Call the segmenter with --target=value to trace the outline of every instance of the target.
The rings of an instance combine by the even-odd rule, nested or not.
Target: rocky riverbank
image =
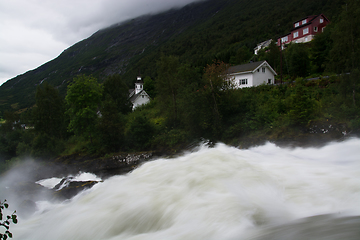
[[[274,131],[272,130],[258,132],[254,131],[250,134],[239,138],[239,140],[233,145],[240,148],[249,148],[251,147],[265,144],[267,142],[271,142],[279,146],[284,147],[302,147],[306,148],[311,147],[320,147],[325,145],[330,142],[335,141],[341,141],[350,137],[360,137],[360,131],[355,131],[349,128],[346,123],[340,123],[328,121],[315,121],[310,123],[308,127],[296,128],[297,127],[290,128],[286,128]]]
[[[80,192],[93,186],[100,181],[88,180],[83,181],[71,179],[76,175],[82,172],[94,173],[103,180],[114,175],[125,174],[131,171],[145,162],[154,158],[154,152],[142,152],[140,153],[120,153],[109,156],[90,156],[72,155],[60,157],[43,161],[28,160],[16,166],[1,176],[1,181],[0,188],[1,198],[5,198],[14,205],[19,215],[25,216],[30,213],[36,210],[35,202],[44,200],[61,201],[71,198]],[[41,179],[55,178],[61,179],[60,183],[51,190],[37,183]]]

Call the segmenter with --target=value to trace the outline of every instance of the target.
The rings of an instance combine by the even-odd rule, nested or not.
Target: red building
[[[277,40],[277,44],[278,46],[282,45],[284,48],[284,45],[291,43],[289,42],[302,43],[308,42],[312,40],[313,40],[314,36],[319,33],[323,32],[324,29],[329,22],[329,20],[322,14],[318,15],[309,16],[293,23],[293,28],[290,33],[287,34],[283,36]]]

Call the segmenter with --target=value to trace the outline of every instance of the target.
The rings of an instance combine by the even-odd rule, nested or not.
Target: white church
[[[148,103],[150,101],[150,97],[143,88],[143,86],[144,82],[142,80],[140,76],[139,77],[138,75],[137,80],[135,83],[135,89],[130,89],[129,92],[129,98],[133,105],[133,110],[137,107],[144,104]]]

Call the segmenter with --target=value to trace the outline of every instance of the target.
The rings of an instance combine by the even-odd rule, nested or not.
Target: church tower
[[[135,89],[131,89],[130,92],[129,98],[131,102],[133,105],[133,110],[138,106],[148,103],[150,101],[150,97],[145,91],[143,88],[143,86],[144,82],[143,82],[140,74],[139,74],[135,83]]]
[[[135,94],[137,94],[143,90],[143,82],[140,76],[139,77],[138,75],[137,80],[135,83]]]

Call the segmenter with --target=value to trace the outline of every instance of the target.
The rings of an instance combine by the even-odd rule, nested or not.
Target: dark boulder
[[[57,191],[54,191],[53,195],[56,200],[62,200],[69,199],[75,196],[79,193],[94,186],[99,181],[70,181],[67,186]]]

